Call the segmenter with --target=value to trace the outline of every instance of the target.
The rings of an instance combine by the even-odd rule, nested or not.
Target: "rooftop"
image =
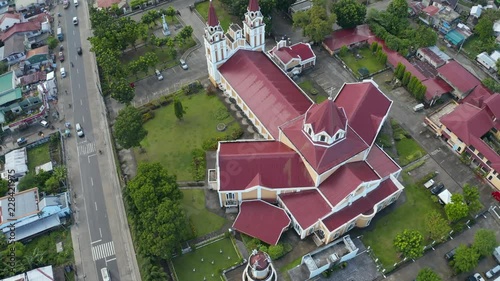
[[[285,64],[289,63],[293,59],[307,60],[315,57],[315,55],[309,44],[300,42],[291,46],[287,46],[276,49],[276,47],[269,52],[272,53],[276,56]]]
[[[49,50],[48,45],[45,45],[38,48],[34,49],[28,51],[26,55],[26,59],[28,59],[33,56],[38,55],[47,55],[49,54]]]
[[[445,81],[438,77],[430,79],[428,79],[422,82],[423,85],[427,87],[427,90],[425,94],[425,98],[428,100],[431,100],[436,97],[439,97],[444,94],[453,91],[453,88],[445,82]]]
[[[39,212],[38,205],[39,196],[37,188],[33,188],[21,192],[15,193],[14,197],[16,202],[16,207],[14,212],[8,211],[8,204],[10,196],[0,197],[0,225],[4,224],[9,219],[19,219],[31,215],[35,214]]]
[[[366,160],[367,163],[381,179],[402,169],[398,165],[391,157],[390,157],[380,148],[375,144],[371,148]]]
[[[464,94],[476,86],[481,85],[481,81],[472,74],[459,63],[454,60],[450,60],[448,63],[438,68],[438,72],[440,76],[450,83],[461,92]]]
[[[17,33],[38,31],[41,29],[41,24],[38,22],[24,22],[20,23],[16,23],[2,34],[0,36],[0,40],[5,42],[9,37]]]
[[[8,91],[10,91],[14,89],[15,88],[14,75],[14,71],[10,71],[0,75],[0,95]]]
[[[442,125],[441,124],[441,120],[440,122],[441,117],[450,113],[454,111],[454,110],[458,105],[458,104],[452,101],[451,101],[440,107],[431,113],[427,116],[432,122],[438,126]]]
[[[454,111],[442,117],[440,122],[467,144],[470,144],[472,135],[479,138],[486,134],[494,125],[491,118],[486,111],[467,103],[457,106]]]
[[[369,38],[373,36],[367,24],[363,25],[358,25],[357,27],[350,29],[344,29],[338,30],[333,32],[330,37],[326,38],[322,43],[327,46],[331,51],[335,51],[339,49],[343,46],[347,46],[368,40]]]
[[[331,207],[316,189],[311,190],[289,193],[283,193],[279,195],[282,203],[300,225],[302,229],[306,229],[331,212]],[[307,208],[304,206],[310,206]]]

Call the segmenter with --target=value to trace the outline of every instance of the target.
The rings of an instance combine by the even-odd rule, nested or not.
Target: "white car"
[[[78,123],[76,123],[75,126],[76,131],[78,136],[80,137],[84,137],[84,133],[82,128],[80,124]]]
[[[66,77],[66,73],[64,68],[60,68],[60,73],[62,78],[65,78]]]
[[[188,66],[184,59],[181,59],[179,60],[181,68],[185,70],[188,70]]]
[[[475,277],[477,281],[485,281],[485,279],[480,275],[482,274],[476,273],[475,272],[474,277]]]
[[[164,78],[161,73],[157,68],[155,71],[155,75],[156,74],[158,80],[160,81],[164,79]]]
[[[73,23],[74,25],[78,25],[78,18],[77,17],[73,17]]]

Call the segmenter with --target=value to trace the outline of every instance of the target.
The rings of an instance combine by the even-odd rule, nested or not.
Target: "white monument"
[[[165,15],[163,13],[162,17],[162,21],[163,21],[162,25],[163,25],[162,31],[165,36],[167,36],[171,34],[170,30],[169,29],[168,25],[165,19]]]

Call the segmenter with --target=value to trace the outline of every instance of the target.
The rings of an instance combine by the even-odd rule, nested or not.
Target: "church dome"
[[[331,144],[345,135],[347,123],[347,118],[343,109],[338,107],[334,102],[332,98],[330,98],[319,104],[313,104],[306,113],[304,124],[304,131],[315,141],[325,142]]]

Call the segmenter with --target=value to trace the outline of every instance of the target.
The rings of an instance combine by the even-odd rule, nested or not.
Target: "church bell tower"
[[[264,18],[261,12],[259,7],[258,0],[249,0],[249,4],[247,8],[247,12],[245,14],[245,19],[243,23],[244,27],[244,31],[246,40],[251,50],[265,51],[265,27]]]
[[[220,76],[217,70],[218,66],[225,62],[228,57],[228,52],[226,42],[222,28],[216,14],[214,6],[210,0],[208,18],[205,29],[204,42],[209,77],[213,84],[217,85],[220,81]]]

